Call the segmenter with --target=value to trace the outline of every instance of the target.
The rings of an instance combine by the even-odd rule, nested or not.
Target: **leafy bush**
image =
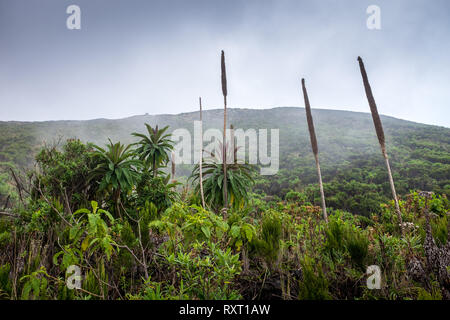
[[[353,262],[360,268],[364,270],[365,265],[364,265],[368,252],[369,239],[358,229],[352,231],[347,231],[346,240],[346,247],[350,255]]]
[[[12,284],[10,280],[10,271],[11,267],[9,263],[2,265],[0,265],[0,298],[1,300],[3,294],[5,297],[9,297],[11,294],[12,288]]]
[[[432,234],[434,238],[438,245],[442,247],[446,245],[448,237],[448,217],[446,216],[442,216],[444,217],[441,217],[431,221]]]
[[[302,275],[303,279],[300,283],[299,299],[304,300],[327,300],[332,298],[328,290],[328,282],[323,272],[321,263],[319,263],[306,255],[301,262],[302,270]]]
[[[369,241],[366,235],[361,230],[361,229],[350,223],[346,220],[341,219],[340,215],[330,216],[329,224],[325,230],[326,240],[324,247],[325,251],[329,253],[332,258],[336,258],[341,255],[347,252],[356,266],[363,269],[364,267],[364,262],[367,256]]]
[[[217,299],[221,300],[228,299],[237,299],[241,296],[230,287],[232,280],[240,273],[241,269],[238,254],[232,254],[231,249],[222,250],[217,245],[209,241],[206,243],[196,243],[190,252],[184,252],[180,250],[167,256],[168,269],[174,267],[177,271],[177,275],[180,284],[183,283],[183,290],[190,298],[207,299]]]
[[[172,205],[173,202],[178,199],[178,195],[175,191],[176,183],[169,183],[170,176],[162,177],[161,176],[155,177],[149,172],[145,172],[140,176],[140,180],[137,186],[136,191],[136,207],[144,207],[146,203],[152,203],[157,207],[158,212],[162,212]]]
[[[41,267],[40,269],[28,275],[23,276],[20,280],[25,283],[23,287],[21,298],[25,300],[31,299],[34,300],[43,300],[47,298],[47,289],[48,282],[47,277],[48,275],[45,268]]]
[[[304,204],[307,200],[307,196],[303,193],[298,192],[291,190],[286,194],[285,199],[286,201],[290,202],[294,202],[300,205]]]
[[[282,226],[280,218],[275,211],[268,211],[263,217],[261,227],[261,231],[258,238],[251,242],[251,247],[256,254],[264,258],[269,265],[272,265],[277,259],[280,246],[280,242],[282,235]]]

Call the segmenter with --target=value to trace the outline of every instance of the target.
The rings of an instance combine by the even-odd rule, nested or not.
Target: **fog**
[[[281,106],[303,106],[299,79],[305,77],[313,108],[369,112],[356,59],[360,55],[364,60],[380,113],[407,120],[449,127],[450,72],[449,44],[448,1],[368,1],[354,0],[344,1],[256,0],[207,1],[203,0],[130,1],[80,0],[75,3],[81,7],[81,30],[68,30],[66,26],[66,8],[74,2],[57,0],[49,1],[0,0],[0,120],[17,120],[34,121],[71,119],[120,118],[140,114],[174,114],[197,110],[198,96],[202,96],[205,110],[222,107],[220,84],[220,50],[225,50],[226,56],[230,107],[245,108],[269,108]],[[366,25],[368,5],[377,4],[381,10],[381,30],[369,30]]]

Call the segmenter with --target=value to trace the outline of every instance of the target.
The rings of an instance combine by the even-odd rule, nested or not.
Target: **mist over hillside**
[[[1,147],[2,161],[14,160],[7,157],[4,153],[8,153],[8,147],[25,135],[30,141],[21,141],[32,146],[51,145],[70,138],[77,138],[85,142],[90,142],[100,145],[106,144],[108,137],[113,141],[121,141],[125,143],[135,142],[131,132],[141,132],[145,130],[144,123],[162,127],[168,125],[170,131],[183,127],[193,133],[193,122],[199,119],[199,112],[191,112],[174,115],[139,115],[126,118],[113,120],[107,119],[98,119],[81,121],[73,120],[34,122],[0,122],[0,130],[3,142]],[[352,155],[378,152],[378,145],[370,114],[366,113],[320,109],[314,109],[313,113],[322,161],[327,162],[334,162],[347,159]],[[280,151],[297,153],[306,155],[310,153],[309,139],[304,108],[290,107],[280,107],[266,110],[232,108],[228,112],[228,123],[233,124],[235,128],[274,129],[280,129]],[[388,143],[388,148],[402,143],[408,144],[410,139],[420,138],[424,144],[427,140],[431,144],[439,142],[442,151],[449,152],[450,148],[450,129],[442,127],[421,124],[385,116],[382,116]],[[214,128],[221,129],[223,125],[223,109],[216,109],[203,111],[204,128]],[[283,153],[280,160],[283,164]]]
[[[367,210],[361,207],[362,199],[352,200],[360,196],[371,200],[372,204],[365,206],[370,207],[377,201],[388,201],[390,191],[371,116],[367,113],[318,109],[314,109],[313,113],[325,186],[329,194],[340,195],[339,204],[346,199],[353,199],[343,208],[352,211],[357,204],[359,212]],[[50,146],[63,144],[66,139],[76,138],[102,146],[110,139],[114,142],[130,143],[136,142],[131,132],[145,132],[145,123],[161,127],[168,125],[170,131],[183,127],[193,133],[194,121],[199,119],[199,112],[191,112],[174,115],[139,115],[117,120],[99,119],[84,121],[8,122],[0,122],[0,161],[4,167],[30,168],[34,161],[34,155],[45,145]],[[430,190],[450,195],[450,128],[420,124],[385,116],[381,116],[385,131],[388,151],[399,194],[405,194],[413,189]],[[270,195],[282,197],[290,190],[302,191],[311,186],[311,197],[315,198],[316,176],[313,156],[311,149],[304,108],[290,107],[280,107],[271,109],[228,109],[228,124],[233,124],[235,129],[279,129],[280,145],[279,143],[280,167],[277,175],[261,177],[254,190]],[[204,128],[216,128],[221,130],[223,123],[223,109],[204,110],[203,117]],[[189,176],[192,166],[182,165],[177,167],[177,176]],[[381,193],[385,198],[375,200]],[[333,197],[328,197],[328,202],[333,203]]]

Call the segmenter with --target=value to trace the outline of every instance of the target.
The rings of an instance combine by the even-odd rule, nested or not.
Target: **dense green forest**
[[[27,123],[9,122],[0,124],[0,156],[2,172],[0,176],[0,298],[7,299],[336,299],[450,299],[450,203],[450,129],[414,123],[382,116],[403,222],[399,225],[383,161],[369,114],[326,110],[313,110],[330,221],[322,219],[316,171],[303,108],[277,108],[268,110],[228,109],[228,121],[236,128],[280,128],[280,171],[274,176],[260,176],[255,167],[248,164],[227,164],[227,202],[223,198],[224,165],[205,160],[202,174],[205,197],[204,206],[199,191],[199,167],[185,165],[175,168],[169,160],[174,143],[169,133],[176,128],[193,129],[193,121],[199,118],[198,112],[177,115],[139,116],[118,120],[68,121]],[[223,110],[210,110],[203,113],[204,128],[220,128],[223,118]],[[379,289],[373,290],[367,285],[367,266],[379,266],[381,281]],[[73,275],[75,269],[82,274],[79,285]]]
[[[328,206],[367,216],[373,213],[380,213],[380,203],[390,200],[390,191],[383,160],[380,153],[370,114],[342,111],[315,109],[313,113],[317,131],[322,169]],[[0,123],[0,158],[3,173],[10,166],[22,169],[33,167],[33,157],[43,145],[51,146],[63,143],[66,139],[77,138],[84,142],[90,142],[101,145],[109,138],[113,141],[128,143],[135,142],[130,132],[139,131],[145,122],[151,125],[169,126],[169,132],[178,128],[185,128],[193,132],[193,121],[200,119],[197,111],[178,115],[136,116],[120,120],[60,121],[27,123],[15,122]],[[236,109],[228,109],[228,121],[236,128],[248,129],[275,128],[280,129],[280,169],[277,175],[258,177],[254,188],[254,192],[271,197],[276,201],[285,199],[285,195],[290,191],[304,192],[311,203],[320,204],[313,157],[311,150],[305,116],[304,108],[289,108],[285,107],[266,110]],[[450,196],[450,129],[446,128],[420,124],[388,117],[382,117],[387,137],[389,153],[398,195],[406,195],[412,190],[426,190]],[[203,111],[204,128],[222,128],[223,110]],[[176,171],[177,178],[190,176],[192,166],[182,165]],[[0,199],[5,198],[5,193],[1,192]],[[2,182],[7,178],[0,176]]]

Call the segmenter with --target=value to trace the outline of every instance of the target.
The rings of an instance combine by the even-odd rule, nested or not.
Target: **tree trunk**
[[[379,142],[381,149],[382,154],[385,160],[388,173],[391,190],[394,200],[395,204],[395,208],[397,215],[402,235],[404,233],[404,229],[403,225],[402,218],[394,183],[386,150],[385,143],[385,138],[381,120],[379,116],[377,108],[373,94],[369,83],[367,74],[361,57],[358,57],[358,60],[366,94],[371,111],[372,117]]]

